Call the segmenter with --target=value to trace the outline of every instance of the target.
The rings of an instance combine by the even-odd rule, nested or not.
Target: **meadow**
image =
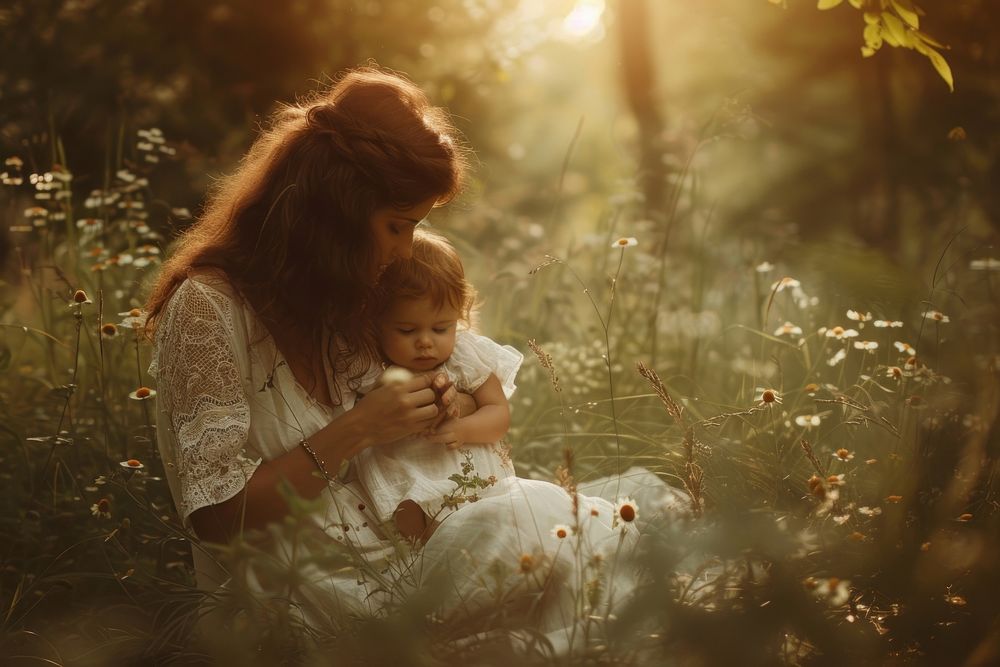
[[[528,654],[535,660],[607,664],[696,663],[920,662],[982,664],[995,656],[997,526],[995,432],[998,359],[995,350],[997,260],[958,236],[942,249],[926,281],[914,280],[891,297],[856,291],[844,302],[835,275],[774,260],[782,249],[701,232],[683,259],[662,249],[662,237],[649,222],[624,223],[629,197],[609,201],[596,232],[572,244],[562,256],[524,252],[537,243],[531,227],[502,230],[509,271],[482,290],[481,319],[526,354],[509,438],[520,475],[558,481],[569,488],[640,465],[686,493],[687,507],[659,515],[646,526],[638,563],[644,582],[620,617],[596,618],[587,604],[585,623],[600,626],[581,654],[552,659],[541,644]],[[329,627],[307,627],[272,602],[255,600],[248,589],[223,604],[258,610],[235,623],[260,634],[259,646],[247,655],[196,630],[206,594],[194,589],[189,550],[196,539],[176,519],[155,446],[155,384],[148,374],[149,342],[143,334],[142,288],[170,245],[148,222],[155,210],[181,223],[191,215],[155,198],[155,165],[173,149],[157,129],[141,129],[122,152],[129,157],[103,188],[81,193],[60,161],[36,172],[13,157],[5,162],[5,205],[21,212],[11,230],[14,270],[4,287],[2,344],[4,597],[4,653],[12,659],[60,664],[122,664],[134,661],[249,660],[256,664],[307,661],[331,650],[376,664],[395,658],[422,665],[499,660],[496,641],[460,642],[461,623],[434,623],[432,601],[417,597],[372,618],[341,619]],[[218,553],[238,573],[241,559],[264,558],[251,544],[236,543]],[[365,640],[388,630],[406,639],[388,648]],[[530,560],[497,567],[530,569]]]
[[[1000,662],[1000,514],[998,506],[1000,378],[995,115],[996,16],[979,0],[927,3],[927,13],[907,0],[826,2],[713,0],[700,3],[483,0],[302,2],[289,12],[228,0],[180,9],[160,1],[61,2],[16,2],[0,12],[0,208],[0,611],[0,663],[14,665],[363,664],[866,665],[985,665]],[[308,522],[312,504],[290,493],[291,517],[271,529],[321,554],[302,567],[356,572],[392,592],[393,603],[372,614],[307,620],[286,598],[261,596],[243,575],[253,569],[287,592],[302,586],[303,573],[275,562],[254,538],[222,546],[202,544],[177,518],[156,446],[156,391],[142,309],[152,279],[175,238],[197,217],[213,176],[231,169],[273,104],[368,58],[407,72],[454,114],[474,151],[473,180],[461,199],[431,213],[428,222],[454,242],[481,297],[476,320],[481,332],[524,353],[507,440],[518,474],[586,493],[598,479],[646,469],[678,492],[671,507],[645,497],[620,500],[616,522],[643,533],[635,556],[621,563],[639,584],[621,603],[600,555],[575,538],[574,518],[547,528],[583,564],[574,607],[582,639],[562,655],[505,608],[510,581],[546,581],[549,564],[532,553],[493,566],[496,610],[478,618],[441,617],[434,587],[414,593],[406,565],[419,555],[400,541],[395,569],[375,572]],[[205,550],[235,575],[225,595],[196,589],[191,550]],[[472,495],[482,482],[470,471],[456,481],[456,495]],[[122,61],[101,60],[108,43],[118,45]],[[29,68],[18,54],[43,53]]]

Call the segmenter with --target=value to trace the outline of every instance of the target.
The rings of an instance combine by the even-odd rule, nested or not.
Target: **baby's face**
[[[379,327],[380,342],[384,353],[392,363],[417,372],[431,370],[449,358],[454,348],[456,336],[456,328],[460,313],[456,308],[448,304],[437,306],[428,298],[414,299],[395,299],[383,317]]]

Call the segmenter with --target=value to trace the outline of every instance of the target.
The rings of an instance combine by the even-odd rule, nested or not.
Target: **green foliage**
[[[871,57],[886,43],[891,46],[913,49],[927,57],[940,76],[946,83],[950,90],[954,91],[954,81],[950,66],[937,49],[947,48],[936,40],[920,30],[920,17],[925,13],[910,0],[848,0],[849,4],[856,9],[862,11],[865,25],[863,33],[865,45],[861,47],[861,52],[864,57]],[[825,10],[832,9],[843,3],[843,0],[818,0],[818,9]]]

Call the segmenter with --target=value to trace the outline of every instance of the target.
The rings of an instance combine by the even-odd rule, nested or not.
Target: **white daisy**
[[[821,423],[822,419],[820,415],[812,414],[807,414],[805,415],[800,415],[795,418],[795,423],[802,427],[809,428],[818,427]]]
[[[556,538],[561,540],[566,538],[571,535],[572,531],[571,527],[565,524],[556,524],[551,530],[551,535]]]
[[[790,322],[786,321],[785,323],[777,328],[774,333],[775,336],[780,336],[784,335],[797,336],[802,334],[802,329]]]
[[[839,340],[856,337],[859,335],[857,330],[851,329],[846,329],[840,326],[834,326],[825,332],[826,337],[835,338]]]
[[[930,319],[935,321],[939,323],[946,323],[950,322],[950,318],[946,315],[936,310],[930,310],[921,314],[926,319]]]
[[[638,516],[638,505],[632,498],[627,497],[619,500],[616,504],[615,515],[617,519],[625,523],[632,523]]]

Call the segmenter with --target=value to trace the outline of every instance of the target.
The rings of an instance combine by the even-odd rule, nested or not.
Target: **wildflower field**
[[[127,100],[121,113],[88,115],[72,104],[44,109],[44,95],[83,95],[68,82],[50,78],[48,94],[0,75],[0,173],[0,555],[0,661],[4,664],[508,664],[882,664],[985,665],[1000,662],[1000,441],[1000,258],[995,191],[996,46],[970,27],[985,3],[926,4],[925,24],[948,25],[951,69],[916,46],[857,55],[877,42],[851,6],[885,5],[887,44],[913,3],[823,3],[784,3],[705,3],[704,15],[654,7],[657,25],[684,20],[720,40],[708,52],[678,36],[669,53],[705,61],[659,80],[679,105],[651,135],[638,106],[606,109],[600,96],[616,96],[612,35],[629,16],[625,2],[563,2],[546,9],[574,39],[536,36],[541,18],[521,2],[392,3],[349,3],[356,50],[328,59],[345,67],[369,56],[407,72],[460,118],[478,159],[474,184],[462,199],[430,215],[429,223],[453,240],[481,297],[477,324],[484,334],[524,352],[507,440],[519,476],[555,481],[574,494],[599,478],[647,469],[679,492],[669,509],[639,497],[618,500],[616,522],[642,522],[640,549],[628,565],[639,585],[616,613],[602,612],[616,591],[601,586],[603,561],[576,538],[575,517],[548,528],[587,564],[575,606],[585,639],[567,654],[554,656],[540,639],[515,652],[495,637],[510,621],[502,606],[488,619],[438,618],[433,591],[406,597],[375,615],[306,622],[286,604],[256,597],[238,583],[222,601],[194,587],[191,549],[207,549],[236,574],[268,560],[251,542],[206,547],[178,520],[155,445],[156,390],[142,308],[149,284],[174,237],[197,216],[209,177],[232,166],[254,131],[247,113],[226,108],[244,89],[213,93],[211,111],[184,106],[184,95],[212,82],[194,66],[185,85]],[[846,66],[797,80],[797,97],[835,106],[826,116],[785,96],[737,92],[732,46],[769,75],[745,84],[770,91],[789,65],[750,37],[719,36],[733,27],[711,12],[724,9],[769,37],[775,25],[823,25]],[[496,581],[545,576],[546,562],[524,553],[519,561],[495,564]],[[322,538],[305,526],[310,504],[292,497],[293,516],[277,527],[315,546]],[[19,2],[0,13],[0,28],[13,36],[45,13]],[[895,99],[878,117],[846,113],[872,90]],[[52,21],[70,36],[91,24],[67,1]],[[379,44],[415,17],[429,24],[392,53]],[[288,94],[316,72],[294,63],[272,77],[300,80],[259,94]],[[880,58],[878,75],[853,88],[854,71]],[[162,3],[135,3],[126,23],[154,7],[180,22]],[[312,566],[365,568],[336,553]],[[271,566],[269,575],[292,586],[298,574]],[[224,139],[208,132],[221,117],[231,124]],[[806,57],[808,38],[780,46]],[[602,82],[590,90],[577,58]],[[147,90],[118,71],[124,89]],[[455,482],[463,492],[478,484],[468,476]]]

